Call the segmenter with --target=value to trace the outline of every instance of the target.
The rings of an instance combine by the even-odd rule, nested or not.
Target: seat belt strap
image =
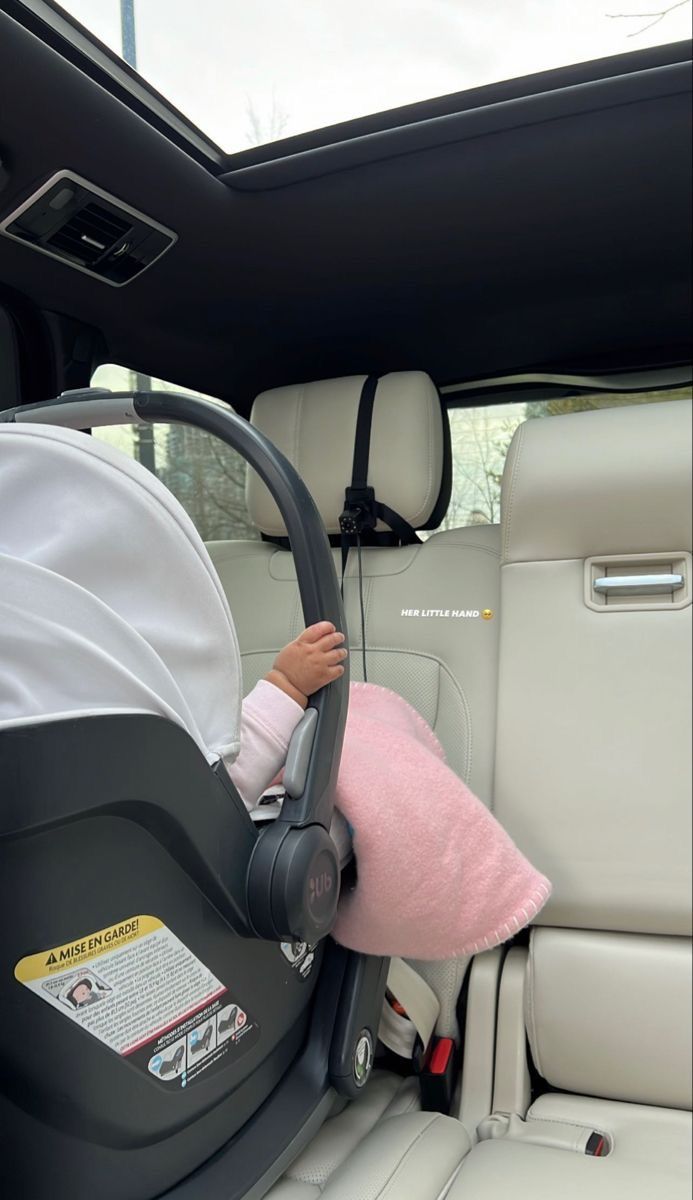
[[[361,617],[363,680],[367,682],[366,641],[366,627],[361,554],[362,534],[375,530],[379,519],[383,519],[403,545],[420,541],[415,530],[407,521],[386,505],[377,501],[374,489],[368,486],[368,476],[373,409],[378,385],[378,376],[369,374],[364,381],[360,395],[356,422],[351,484],[345,490],[345,506],[339,518],[341,553],[341,573],[340,592],[344,599],[344,584],[350,546],[355,538],[359,556],[359,594]]]
[[[401,958],[392,958],[387,981],[387,992],[396,1001],[396,1009],[385,995],[378,1037],[383,1044],[399,1056],[411,1060],[415,1055],[417,1042],[421,1042],[421,1051],[424,1056],[433,1036],[440,1013],[440,1003],[434,991],[418,973]],[[396,1010],[401,1008],[405,1013]]]
[[[403,544],[421,543],[412,525],[387,505],[377,500],[373,488],[368,486],[368,476],[373,410],[379,379],[374,375],[368,375],[363,384],[358,407],[355,434],[351,484],[345,489],[345,509],[340,518],[342,563],[342,585],[346,566],[350,538],[365,531],[375,529],[378,519],[384,521]]]
[[[351,488],[367,488],[367,482],[372,420],[374,404],[378,383],[378,375],[369,375],[364,382],[359,401],[355,434]]]
[[[376,499],[375,506],[376,515],[387,524],[403,545],[421,544],[421,540],[412,525],[388,506]]]

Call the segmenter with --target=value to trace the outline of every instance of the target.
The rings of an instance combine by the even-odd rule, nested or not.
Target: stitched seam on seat
[[[598,1127],[592,1124],[584,1125],[577,1121],[568,1121],[557,1118],[543,1117],[529,1113],[528,1112],[526,1120],[538,1123],[556,1124],[572,1128],[577,1128],[597,1133],[601,1136],[609,1139],[612,1149],[615,1144],[614,1135],[602,1127]]]
[[[403,1089],[403,1084],[407,1081],[403,1080],[402,1084],[388,1102],[387,1106],[381,1114],[379,1120],[387,1119],[396,1116],[404,1115],[412,1111],[419,1111],[419,1094],[418,1090],[410,1096],[406,1107],[399,1109],[394,1113],[389,1113],[392,1106],[400,1102],[400,1096]]]
[[[464,717],[466,740],[464,762],[464,773],[461,777],[465,782],[469,776],[471,768],[471,756],[472,728],[470,708],[466,693],[449,670],[444,662],[436,655],[424,652],[414,651],[407,647],[401,646],[393,646],[371,645],[366,650],[372,653],[403,653],[413,657],[429,660],[437,664],[440,672],[444,672],[448,678],[461,703]],[[350,651],[361,650],[360,642],[350,641]]]
[[[362,1133],[344,1153],[340,1160],[333,1164],[332,1168],[322,1183],[316,1182],[311,1176],[312,1171],[310,1167],[301,1169],[294,1162],[285,1173],[286,1178],[305,1185],[318,1188],[321,1195],[336,1171],[340,1169],[352,1153],[356,1151],[365,1138],[380,1122],[388,1117],[388,1111],[397,1098],[395,1094],[389,1098],[382,1098],[376,1112],[376,1106],[373,1106],[372,1118],[370,1128],[366,1133]],[[339,1121],[345,1110],[343,1110],[325,1122],[324,1128],[333,1121]]]
[[[436,1200],[444,1200],[449,1194],[452,1186],[460,1174],[462,1168],[463,1162],[461,1162],[443,1188]]]
[[[369,579],[384,578],[392,578],[409,570],[424,547],[421,543],[405,547],[392,547],[402,558],[407,550],[407,561],[403,562],[400,568],[395,571],[369,573],[364,570],[364,577]],[[345,578],[349,579],[358,578],[358,569],[355,557],[350,557]],[[364,557],[362,565],[366,566],[368,562],[369,550],[376,549],[382,552],[384,548],[380,547],[363,547]]]
[[[387,1194],[390,1190],[393,1183],[396,1182],[395,1177],[399,1172],[408,1156],[413,1152],[418,1143],[429,1130],[440,1118],[437,1113],[418,1134],[415,1139],[407,1148],[401,1157],[376,1197],[372,1200],[387,1200]]]
[[[517,437],[516,450],[511,470],[510,489],[507,510],[503,535],[502,557],[506,559],[510,541],[511,526],[518,475],[518,470],[523,448],[526,424],[519,426]]]
[[[490,555],[496,559],[500,559],[500,551],[493,549],[466,542],[458,542],[451,539],[444,544],[435,545],[430,538],[425,544],[430,551],[442,551],[452,549],[462,549],[479,552]],[[451,531],[440,531],[446,533]]]
[[[415,651],[403,646],[369,645],[366,653],[404,654],[433,662],[439,667],[439,677],[444,672],[460,702],[464,720],[465,748],[463,773],[459,776],[466,782],[471,773],[473,753],[473,736],[470,706],[465,690],[461,687],[444,662],[438,657],[430,653]],[[280,647],[276,644],[270,647],[254,647],[241,652],[242,659],[263,655],[277,654]],[[409,705],[422,723],[422,730],[428,732],[428,725],[415,708]],[[360,651],[361,647],[360,642],[349,641],[350,652]],[[300,615],[301,611],[299,598],[296,605],[296,611]],[[438,715],[439,699],[436,705],[436,721]],[[437,695],[440,697],[440,681]],[[354,686],[358,686],[358,681],[354,681]],[[435,720],[432,724],[435,733]],[[440,741],[436,733],[436,739]],[[383,687],[387,685],[377,685]]]
[[[424,499],[417,512],[412,518],[410,523],[415,527],[419,524],[422,519],[427,519],[423,516],[430,507],[430,502],[434,484],[432,467],[433,465],[433,437],[432,433],[433,413],[433,404],[427,404],[427,433],[428,437],[427,458],[427,490]]]
[[[532,935],[529,945],[529,978],[527,992],[531,1034],[530,1043],[533,1053],[536,1067],[540,1075],[545,1076],[540,1057],[535,1008],[535,960],[534,939]]]
[[[463,780],[468,780],[471,774],[473,753],[473,736],[471,712],[466,694],[447,668],[445,664],[438,660],[439,666],[438,689],[438,703],[436,713],[436,720],[433,725],[434,731],[437,723],[441,691],[441,676],[445,673],[459,697],[463,712],[466,738],[465,739],[464,766]]]
[[[366,649],[373,653],[405,653],[411,656],[430,660],[438,664],[439,672],[438,699],[436,705],[435,720],[431,723],[434,733],[438,715],[440,695],[440,675],[444,672],[459,698],[463,712],[466,736],[464,762],[464,773],[461,777],[465,782],[471,772],[472,746],[472,726],[470,709],[466,694],[457,682],[444,663],[434,655],[423,653],[413,652],[405,648],[394,647],[371,646]],[[415,715],[422,723],[422,732],[428,732],[428,726],[413,705],[409,705]],[[351,651],[362,649],[359,643],[350,642]],[[440,742],[439,736],[435,733],[436,739]],[[358,681],[354,681],[354,686],[358,686]]]
[[[441,680],[444,672],[448,676],[459,695],[462,708],[466,735],[463,771],[462,778],[466,781],[471,777],[473,754],[473,734],[471,712],[464,692],[458,687],[454,678],[443,665],[439,663],[437,695],[435,717],[430,726],[435,732],[440,712],[441,695],[442,691]],[[436,732],[436,737],[440,740]]]
[[[264,550],[268,564],[277,552],[275,547],[262,542],[257,539],[242,539],[236,542],[227,543],[222,550],[212,550],[208,548],[215,545],[213,539],[204,543],[218,572],[219,566],[234,565],[239,561],[246,558],[258,559],[258,548]],[[235,548],[239,546],[244,541],[248,546],[247,551],[240,552]],[[221,544],[218,539],[216,545]]]
[[[425,740],[430,750],[435,754],[442,747],[436,735],[418,711],[407,701],[397,693],[387,686],[379,685],[374,685],[380,687],[381,690],[387,692],[398,700],[404,702],[410,710],[412,716],[419,728],[422,736]],[[354,689],[362,688],[367,685],[360,681],[355,681],[352,685]]]
[[[410,570],[421,553],[448,552],[463,549],[472,552],[477,552],[491,556],[497,561],[500,557],[500,551],[468,543],[449,542],[444,545],[436,545],[432,538],[421,544],[405,547],[391,547],[403,560],[397,570],[380,570],[368,572],[369,556],[372,549],[384,554],[387,550],[382,547],[364,547],[364,577],[369,579],[394,578]],[[274,581],[284,583],[296,583],[296,575],[283,576],[272,573],[272,565],[278,557],[280,561],[290,552],[275,549],[274,554],[268,556],[268,573]],[[357,565],[355,557],[350,556],[345,575],[345,579],[357,578]],[[256,552],[250,551],[246,557],[256,556]],[[229,561],[236,561],[236,556],[229,556]],[[254,543],[259,546],[266,543]]]

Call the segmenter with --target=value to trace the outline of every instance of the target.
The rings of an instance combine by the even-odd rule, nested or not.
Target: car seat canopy
[[[240,748],[241,665],[237,639],[228,604],[213,565],[195,527],[177,501],[151,473],[114,448],[83,433],[47,426],[0,425],[0,575],[0,652],[4,665],[0,688],[0,727],[94,713],[143,711],[162,715],[184,726],[210,762],[234,760]]]

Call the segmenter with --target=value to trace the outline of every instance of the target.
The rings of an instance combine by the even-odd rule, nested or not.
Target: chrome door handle
[[[665,574],[651,574],[620,576],[607,576],[596,578],[593,582],[593,590],[599,593],[623,595],[633,594],[644,595],[669,594],[684,586],[684,577],[680,574]]]

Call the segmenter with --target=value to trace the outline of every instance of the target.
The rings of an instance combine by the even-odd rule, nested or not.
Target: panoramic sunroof
[[[225,152],[234,152],[365,115],[507,79],[690,37],[691,0],[645,2],[638,0],[191,0],[63,0],[62,8],[113,51],[135,66],[141,75]]]

